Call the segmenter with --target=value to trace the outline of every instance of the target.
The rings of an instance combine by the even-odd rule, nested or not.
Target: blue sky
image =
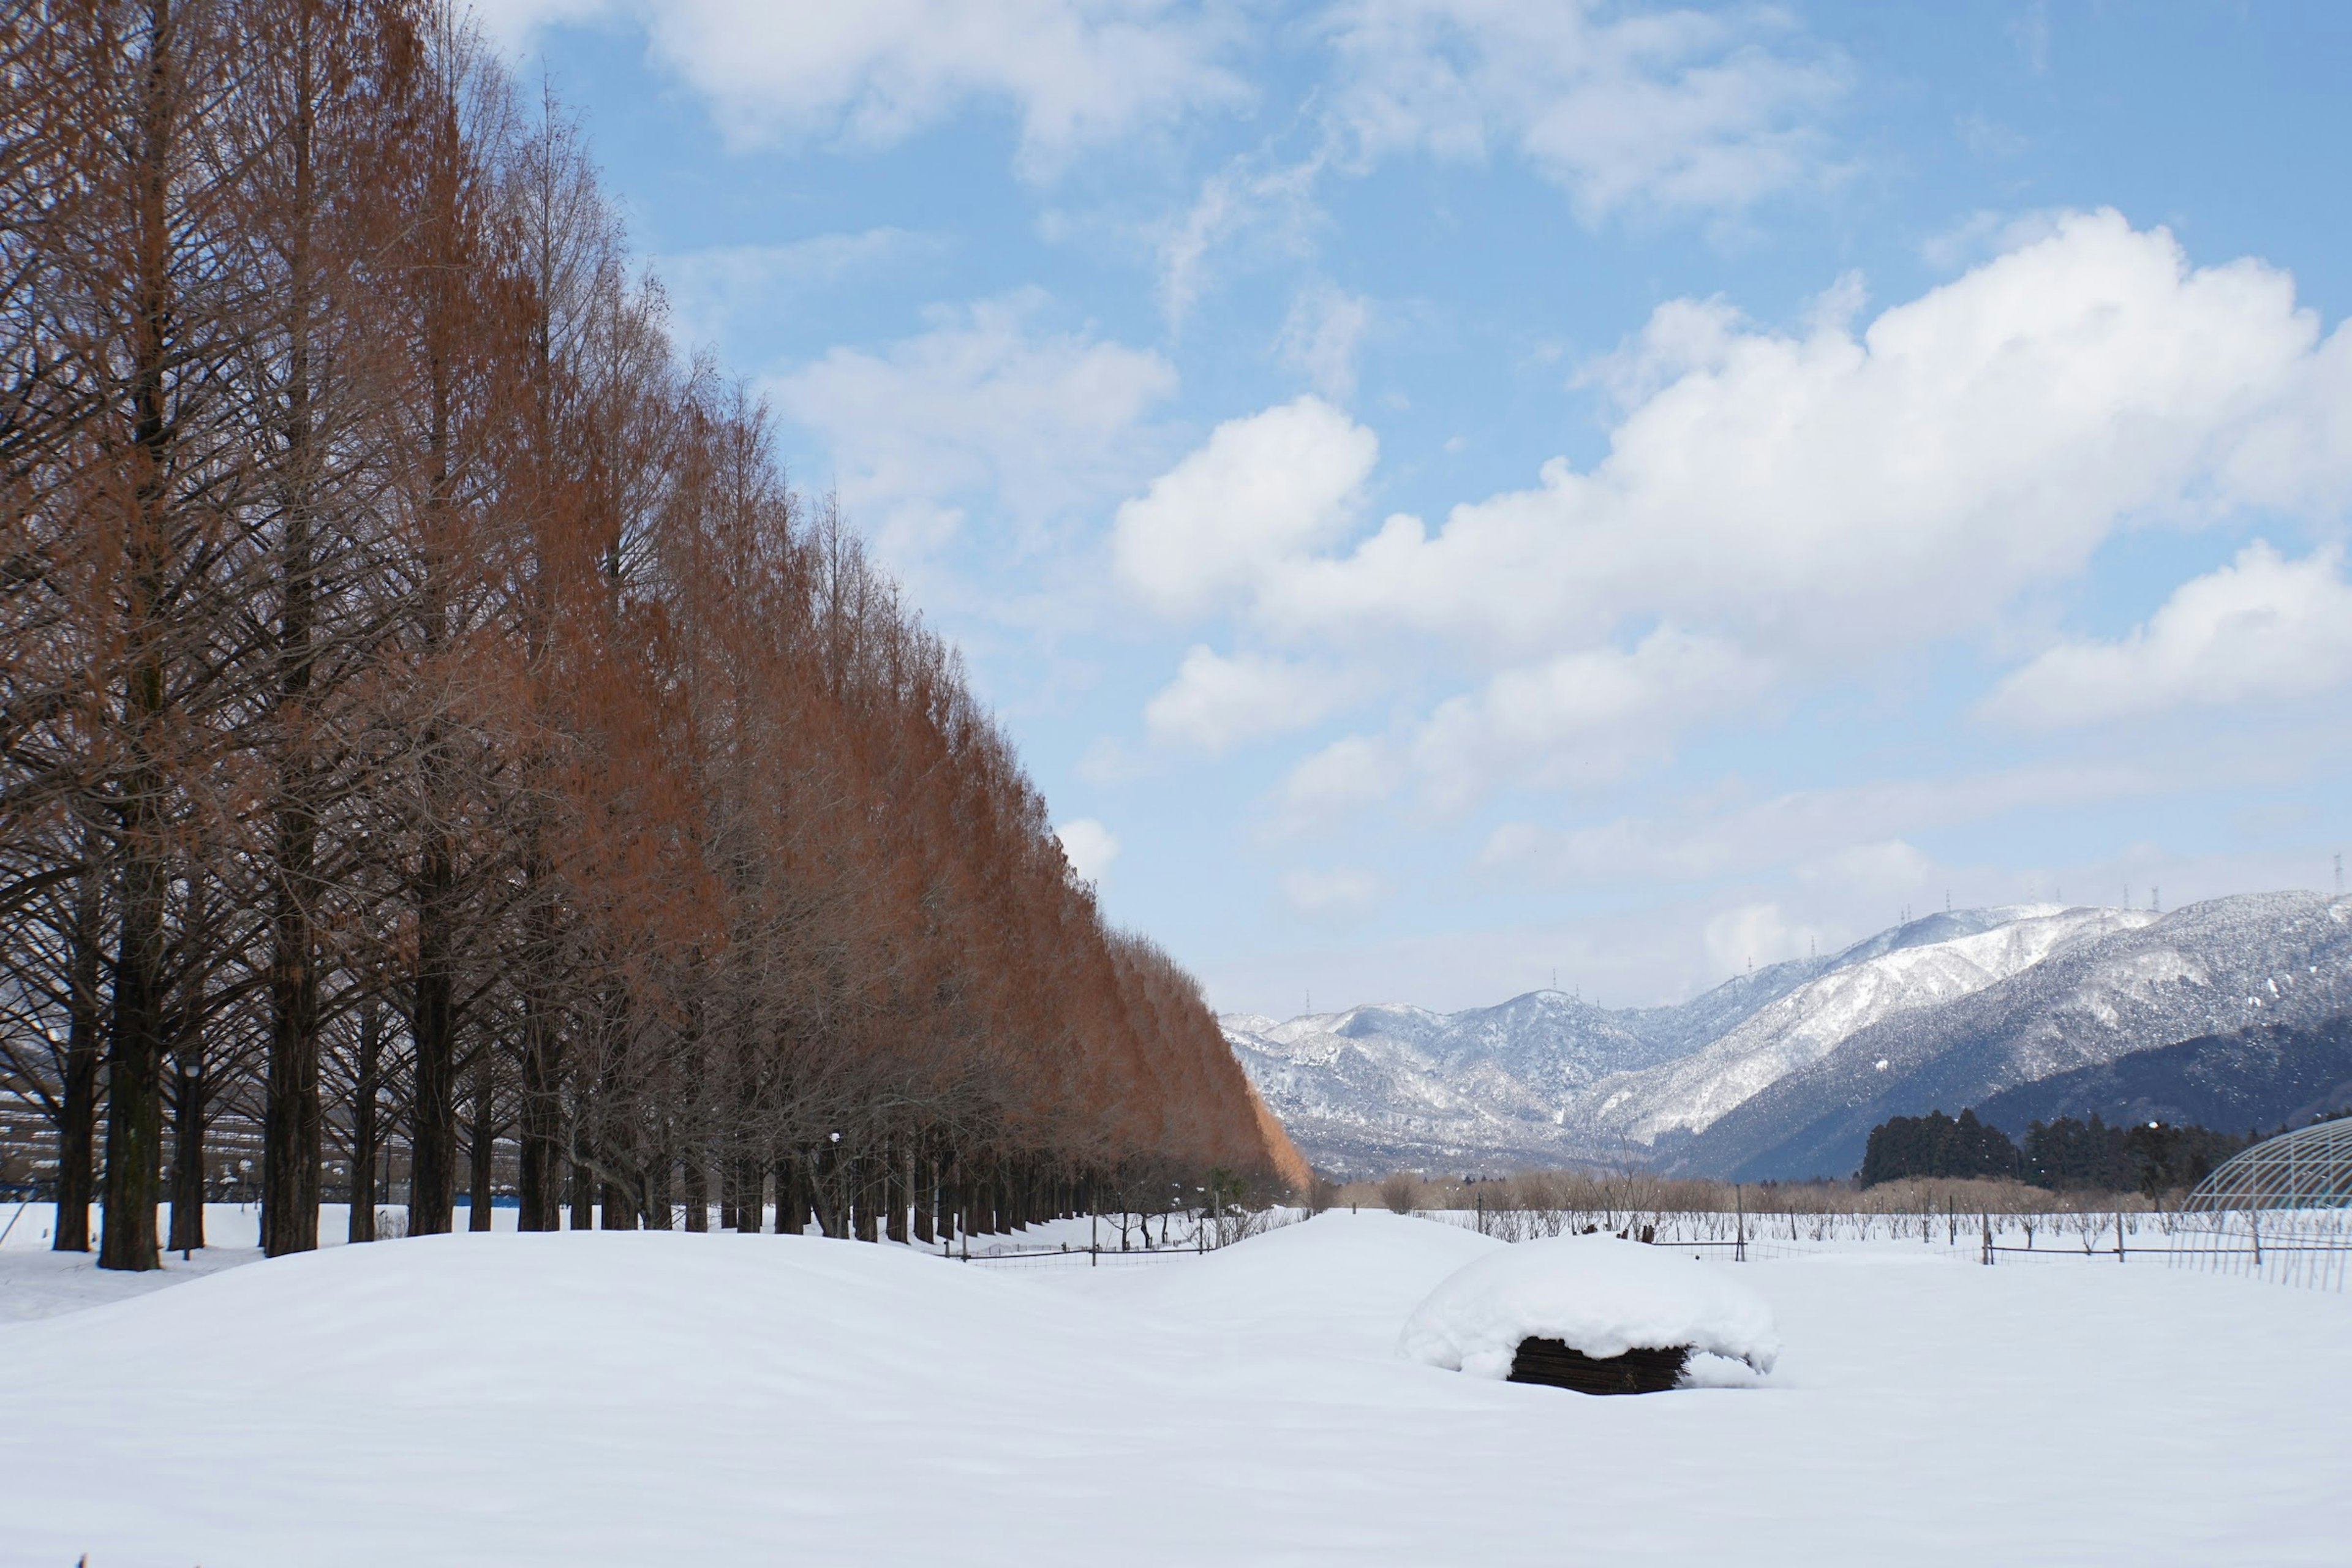
[[[1836,946],[1931,907],[2041,899],[2146,905],[2276,886],[2326,889],[2352,833],[2352,591],[2343,556],[2352,469],[2352,265],[2340,154],[2352,139],[2352,6],[2284,4],[1667,6],[1443,0],[1181,5],[1145,0],[500,1],[482,14],[527,80],[545,73],[579,114],[680,331],[768,398],[797,484],[834,491],[970,663],[1114,917],[1170,946],[1221,1006],[1286,1014],[1374,999],[1462,1007],[1558,981],[1612,1005],[1674,1000],[1745,966]]]

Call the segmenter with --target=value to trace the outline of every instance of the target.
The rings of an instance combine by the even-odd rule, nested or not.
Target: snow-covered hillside
[[[1608,1081],[1581,1113],[1589,1120],[1645,1145],[1672,1131],[1699,1131],[1792,1071],[1818,1061],[1864,1029],[1900,1013],[1948,1004],[2042,962],[2064,946],[2090,936],[2144,926],[2159,918],[2152,912],[2050,906],[1992,911],[2008,917],[1979,931],[1928,942],[1895,944],[1848,961],[1767,1004],[1727,1033],[1680,1060]]]
[[[2273,893],[2206,901],[2136,927],[2084,936],[2008,977],[1946,1005],[1896,1013],[1857,1031],[1831,1052],[1720,1117],[1676,1156],[1683,1166],[1752,1177],[1843,1174],[1857,1167],[1869,1128],[1889,1116],[1975,1104],[2012,1087],[2255,1022],[2309,1027],[2352,1012],[2352,904],[2306,893]]]
[[[1444,1016],[1405,1005],[1370,1005],[1279,1021],[1255,1015],[1226,1015],[1220,1021],[1246,1071],[1304,1152],[1328,1168],[1367,1170],[1429,1161],[1580,1158],[1587,1151],[1580,1133],[1563,1131],[1560,1111],[1604,1076],[1661,1059],[1663,1048],[1609,1011],[1555,991],[1525,994],[1500,1005]]]
[[[1452,1016],[1394,1004],[1286,1020],[1233,1015],[1222,1020],[1237,1056],[1308,1158],[1329,1169],[1364,1173],[1402,1165],[1468,1169],[1588,1160],[1653,1160],[1678,1171],[1773,1175],[1843,1173],[1862,1105],[1874,1121],[1944,1103],[1948,1110],[2018,1083],[2254,1020],[2312,1023],[2352,1005],[2352,906],[2300,892],[2214,900],[2171,913],[2039,904],[1937,914],[1880,933],[1835,954],[1774,965],[1677,1006],[1612,1012],[1549,991]]]

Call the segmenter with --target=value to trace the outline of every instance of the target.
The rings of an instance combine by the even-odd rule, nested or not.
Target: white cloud
[[[1814,175],[1823,158],[1817,120],[1844,91],[1844,72],[1834,60],[1795,37],[1780,12],[1645,12],[1611,17],[1590,0],[1537,6],[1503,0],[1352,0],[1336,7],[1327,26],[1339,63],[1331,117],[1360,160],[1413,151],[1445,160],[1486,159],[1499,147],[1517,153],[1566,189],[1588,219],[1634,203],[1677,209],[1736,209]]]
[[[2352,681],[2352,585],[2343,577],[2341,548],[2325,548],[2300,561],[2288,561],[2259,541],[2243,550],[2232,563],[2181,584],[2147,622],[2119,641],[2076,640],[2051,648],[2004,679],[1984,706],[1989,715],[2029,727],[2046,728],[2140,717],[2176,708],[2253,704],[2318,694]]]
[[[1496,674],[1479,693],[1443,701],[1422,728],[1412,746],[1413,758],[1433,795],[1442,804],[1465,804],[1496,783],[1531,775],[1541,784],[1608,778],[1664,750],[1682,724],[1751,701],[1770,685],[1771,671],[1727,643],[1660,626],[1630,650],[1604,647],[1567,653],[1539,663],[1508,668]]]
[[[2190,270],[2168,234],[2133,232],[2113,213],[2069,218],[2053,235],[1878,316],[1861,335],[1825,326],[1804,337],[1679,323],[1670,335],[1689,363],[1616,425],[1608,455],[1588,474],[1555,458],[1539,487],[1457,507],[1436,532],[1413,517],[1395,517],[1346,557],[1286,559],[1257,578],[1255,611],[1271,623],[1341,630],[1372,620],[1526,651],[1592,641],[1623,617],[1652,616],[1814,660],[1843,659],[1981,626],[2022,586],[2073,574],[2122,522],[2153,510],[2219,504],[2225,462],[2289,402],[2330,389],[2309,384],[2318,323],[2294,305],[2291,279],[2254,262]],[[2280,477],[2229,474],[2236,487]]]
[[[1021,122],[1021,163],[1030,174],[1047,173],[1076,150],[1173,121],[1196,110],[1244,104],[1250,89],[1223,61],[1238,36],[1224,7],[1203,8],[1160,0],[858,0],[854,4],[777,3],[773,0],[494,0],[483,8],[494,36],[519,49],[536,27],[551,23],[627,16],[646,29],[654,55],[708,100],[723,129],[740,141],[814,136],[868,145],[893,144],[976,103],[1008,107]]]
[[[1352,516],[1360,489],[1377,458],[1377,437],[1325,402],[1309,395],[1254,416],[1219,425],[1205,444],[1152,483],[1147,494],[1118,508],[1114,542],[1115,563],[1121,581],[1141,602],[1167,616],[1183,616],[1208,608],[1222,595],[1249,589],[1269,567],[1331,539]]]
[[[1299,763],[1287,776],[1281,791],[1288,826],[1295,829],[1326,818],[1332,811],[1367,805],[1389,797],[1396,790],[1402,770],[1388,744],[1371,737],[1349,736],[1334,742]]]
[[[1482,689],[1441,703],[1411,751],[1442,795],[1511,776],[1575,778],[1655,752],[1682,726],[1792,685],[1842,679],[1890,654],[1993,626],[2024,591],[2076,576],[2116,531],[2158,517],[2194,523],[2252,504],[2338,511],[2352,493],[2352,332],[2325,339],[2285,274],[2253,261],[2192,268],[2171,237],[2102,213],[2061,216],[2019,247],[1855,328],[1856,279],[1825,292],[1801,336],[1750,327],[1721,302],[1668,304],[1633,344],[1591,372],[1629,401],[1600,463],[1582,472],[1555,458],[1536,488],[1456,506],[1437,528],[1402,513],[1343,549],[1318,548],[1347,509],[1289,506],[1296,526],[1266,528],[1223,500],[1244,472],[1297,477],[1313,469],[1235,439],[1189,459],[1124,521],[1157,520],[1158,608],[1235,613],[1266,639],[1388,669],[1443,668],[1469,673]],[[1323,497],[1369,479],[1370,436],[1348,445],[1357,460],[1324,465]],[[1336,450],[1346,423],[1326,408],[1310,426]],[[1397,651],[1416,637],[1427,646],[1416,667]]]
[[[2252,505],[2328,520],[2342,520],[2352,494],[2352,331],[2341,323],[2316,351],[2293,365],[2260,419],[2252,422],[2225,457],[2217,487],[2221,493]]]
[[[881,534],[886,552],[898,560],[939,546],[961,526],[965,498],[984,490],[1026,529],[1032,544],[1051,519],[1133,485],[1149,449],[1136,438],[1144,416],[1176,390],[1176,370],[1160,355],[1078,332],[1033,331],[1045,298],[1034,291],[932,314],[931,330],[876,351],[845,347],[764,385],[778,412],[823,436],[837,466],[839,489],[856,515]]]
[[[1564,833],[1521,823],[1504,826],[1491,836],[1480,858],[1483,867],[1529,880],[1570,885],[1706,881],[1793,866],[1815,882],[1851,878],[1874,889],[1896,864],[1885,847],[1907,836],[1992,818],[2011,811],[2109,801],[2162,787],[2165,781],[2139,770],[2116,766],[2043,764],[1942,779],[1888,780],[1834,789],[1798,791],[1747,804],[1702,803],[1686,811],[1657,816],[1629,816]]]
[[[1103,879],[1120,851],[1120,841],[1097,818],[1076,818],[1053,829],[1075,874],[1084,882],[1097,883]]]
[[[1370,301],[1320,281],[1301,290],[1292,302],[1276,345],[1283,364],[1307,376],[1319,393],[1337,401],[1352,395],[1356,383],[1356,359],[1359,346],[1370,319]]]
[[[882,226],[862,231],[823,234],[783,244],[715,247],[655,258],[651,266],[665,286],[679,337],[690,344],[709,343],[722,338],[732,321],[751,311],[773,313],[785,298],[847,280],[866,280],[878,268],[939,247],[937,239],[897,227]]]
[[[1813,886],[1878,894],[1912,891],[1927,886],[1935,869],[1935,861],[1904,839],[1893,838],[1872,843],[1856,844],[1801,863],[1794,869],[1799,881]]]
[[[524,52],[541,30],[553,26],[604,23],[613,18],[621,9],[617,0],[468,0],[464,7],[480,25],[488,37],[510,53]]]
[[[1292,910],[1305,917],[1322,919],[1349,919],[1367,913],[1381,896],[1382,885],[1375,875],[1360,869],[1340,868],[1328,871],[1294,870],[1284,875],[1281,884],[1285,899]]]
[[[1209,262],[1213,251],[1243,243],[1280,257],[1297,258],[1312,252],[1314,233],[1325,220],[1314,191],[1325,162],[1318,154],[1293,163],[1272,162],[1259,153],[1239,156],[1203,180],[1199,195],[1181,217],[1165,226],[1157,240],[1161,309],[1171,329],[1179,331],[1211,282]]]
[[[1705,923],[1704,941],[1708,960],[1716,973],[1734,973],[1806,954],[1811,944],[1817,944],[1826,933],[1819,927],[1795,922],[1777,902],[1766,901],[1739,906],[1717,913]]]
[[[1990,160],[2005,161],[2018,157],[2032,148],[2030,139],[2007,125],[1980,114],[1969,113],[1958,117],[1955,123],[1955,130],[1962,144],[1974,155]]]
[[[1598,357],[1580,368],[1573,384],[1602,387],[1623,410],[1636,409],[1671,384],[1695,374],[1717,371],[1731,358],[1748,324],[1738,310],[1719,297],[1702,300],[1684,299],[1666,301],[1654,309],[1643,327],[1616,352]]]
[[[1226,658],[1202,645],[1189,649],[1173,681],[1150,700],[1144,712],[1154,742],[1218,753],[1247,739],[1304,727],[1318,721],[1349,698],[1355,683],[1348,676],[1250,653]]]

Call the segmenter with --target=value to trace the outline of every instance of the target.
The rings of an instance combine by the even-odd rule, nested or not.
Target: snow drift
[[[1205,1563],[1332,1568],[1783,1565],[1841,1568],[2014,1563],[2158,1568],[2343,1560],[2343,1455],[2352,1448],[2352,1302],[2342,1297],[2077,1255],[1978,1267],[1972,1247],[1906,1245],[1688,1267],[1762,1294],[1787,1342],[1766,1394],[1703,1390],[1673,1399],[1558,1399],[1483,1378],[1441,1375],[1396,1355],[1400,1325],[1465,1263],[1528,1249],[1429,1221],[1336,1210],[1215,1253],[983,1265],[825,1238],[610,1232],[457,1234],[255,1262],[107,1306],[0,1328],[0,1568],[740,1568],[794,1562],[882,1568],[1194,1568]]]
[[[1495,1380],[1508,1378],[1519,1342],[1531,1337],[1555,1339],[1591,1358],[1607,1359],[1633,1350],[1685,1347],[1746,1362],[1760,1372],[1769,1372],[1780,1348],[1769,1307],[1753,1291],[1726,1277],[1726,1272],[1665,1248],[1604,1237],[1565,1237],[1521,1244],[1474,1262],[1446,1279],[1415,1310],[1401,1335],[1400,1353],[1409,1360]]]

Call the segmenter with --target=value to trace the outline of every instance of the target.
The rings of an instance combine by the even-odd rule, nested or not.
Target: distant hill
[[[1329,1170],[1360,1172],[1405,1166],[1486,1169],[1580,1162],[1640,1162],[1677,1173],[1762,1178],[1845,1174],[1856,1168],[1870,1128],[1890,1116],[1988,1104],[2003,1092],[2187,1043],[2280,1029],[2276,1069],[2248,1069],[2246,1094],[2270,1104],[2292,1084],[2326,1078],[2327,1023],[2352,1013],[2352,903],[2288,891],[2212,900],[2168,914],[2094,907],[2015,906],[1938,914],[1888,930],[1834,954],[1772,965],[1676,1006],[1612,1011],[1549,990],[1454,1015],[1391,1004],[1283,1020],[1234,1014],[1220,1019],[1237,1058],[1307,1156]],[[2201,1061],[2230,1061],[2231,1047],[2211,1045]]]
[[[2178,1125],[2200,1124],[2229,1132],[2300,1124],[2319,1114],[2352,1107],[2352,1015],[2341,1015],[2313,1027],[2265,1024],[2221,1035],[2209,1035],[2134,1054],[2006,1089],[1976,1107],[1981,1119],[2018,1137],[2031,1122],[2097,1114],[2112,1124],[2157,1121]]]

